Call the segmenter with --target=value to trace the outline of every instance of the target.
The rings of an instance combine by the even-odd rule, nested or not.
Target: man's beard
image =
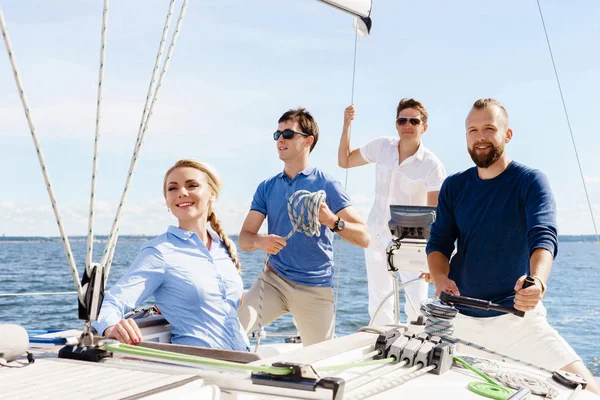
[[[503,155],[504,149],[504,145],[496,146],[490,143],[478,143],[468,150],[471,158],[477,167],[482,168],[488,168],[501,158],[500,157]],[[489,151],[485,154],[477,154],[475,150],[475,146],[482,144],[489,144],[490,146]]]

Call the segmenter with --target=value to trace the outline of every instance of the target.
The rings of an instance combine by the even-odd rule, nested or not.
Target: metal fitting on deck
[[[430,373],[438,375],[442,374],[448,371],[452,366],[453,361],[454,345],[445,342],[441,342],[435,346],[429,354],[428,365],[436,365],[435,369],[431,370]]]
[[[407,331],[407,327],[400,327],[393,329],[389,330],[384,333],[379,335],[376,342],[375,346],[375,350],[379,351],[379,354],[373,357],[374,360],[388,358],[389,356],[390,348],[395,341],[400,337],[404,336]]]

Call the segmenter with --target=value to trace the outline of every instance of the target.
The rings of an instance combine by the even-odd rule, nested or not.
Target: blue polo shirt
[[[313,192],[323,189],[326,193],[326,202],[329,208],[336,214],[344,208],[351,206],[350,199],[340,183],[324,172],[310,165],[291,179],[283,172],[276,175],[262,182],[256,190],[251,206],[251,210],[257,211],[267,216],[268,228],[268,233],[286,237],[292,229],[292,225],[288,215],[287,206],[288,200],[295,191],[302,190]],[[280,276],[289,281],[308,286],[332,286],[333,248],[334,233],[327,227],[322,224],[319,238],[315,236],[310,237],[300,232],[294,233],[291,238],[287,240],[287,245],[277,254],[270,257],[269,264]]]

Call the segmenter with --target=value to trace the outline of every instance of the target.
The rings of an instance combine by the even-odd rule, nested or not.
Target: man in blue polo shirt
[[[438,296],[441,291],[482,299],[527,312],[524,318],[498,312],[457,306],[460,312],[455,319],[453,336],[551,370],[561,369],[581,375],[588,380],[588,389],[598,393],[598,385],[579,357],[560,335],[547,322],[545,309],[541,301],[546,291],[546,282],[549,276],[554,258],[558,251],[556,205],[548,180],[542,172],[511,160],[504,149],[513,137],[505,108],[494,99],[481,99],[475,102],[466,120],[466,135],[469,154],[476,166],[447,178],[441,187],[436,217],[427,246],[429,268]],[[534,277],[535,285],[522,288],[526,274]],[[466,348],[461,350],[492,358],[490,354]],[[456,242],[458,251],[452,257]]]
[[[333,249],[334,232],[349,242],[362,247],[369,246],[370,237],[366,226],[351,203],[341,184],[325,173],[309,164],[309,155],[317,143],[319,135],[318,125],[307,110],[302,108],[288,111],[280,117],[275,137],[279,158],[285,163],[283,172],[263,181],[256,190],[249,213],[246,218],[239,236],[239,249],[250,252],[260,249],[271,255],[267,269],[244,297],[239,313],[240,321],[248,333],[259,327],[260,283],[264,278],[261,324],[265,325],[288,312],[292,313],[305,346],[332,338],[334,330],[334,296],[332,287]],[[295,233],[287,242],[284,238],[293,228],[287,212],[287,203],[291,195],[298,190],[316,191],[325,190],[326,200],[321,205],[319,216],[321,227],[319,236],[308,236],[302,233]],[[268,234],[257,234],[266,217],[268,222]]]

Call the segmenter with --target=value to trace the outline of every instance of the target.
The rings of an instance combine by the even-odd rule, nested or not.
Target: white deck
[[[332,391],[320,388],[315,391],[306,391],[253,384],[249,372],[213,367],[173,365],[118,356],[95,363],[55,359],[57,347],[42,349],[35,363],[23,368],[0,368],[0,399],[126,399],[149,398],[159,399],[186,398],[236,400],[279,399],[289,398],[304,399],[332,399]],[[392,364],[348,369],[334,373],[321,373],[321,376],[336,376],[345,379],[344,400],[365,398],[386,399],[390,398],[403,399],[483,399],[467,389],[467,384],[482,380],[471,372],[454,368],[442,375],[424,374],[406,382],[402,376],[408,372],[407,368]],[[300,349],[297,345],[265,345],[263,355],[280,353],[251,363],[258,365],[269,365],[278,360],[301,364],[310,364],[318,371],[323,367],[349,363],[372,351],[376,334],[363,332],[350,335]],[[517,366],[505,363],[502,369],[540,378],[559,391],[558,399],[567,400],[572,392],[561,387],[553,382],[548,375],[524,366]],[[583,400],[600,399],[589,392],[583,391],[576,397]]]
[[[199,375],[195,375],[192,370],[189,374],[144,371],[113,365],[80,362],[58,359],[38,359],[31,365],[21,368],[0,368],[0,390],[2,399],[59,399],[63,400],[72,399],[118,399],[143,397],[151,395],[173,395],[184,391],[190,394],[203,390],[210,392],[210,387],[203,389],[203,381]]]

